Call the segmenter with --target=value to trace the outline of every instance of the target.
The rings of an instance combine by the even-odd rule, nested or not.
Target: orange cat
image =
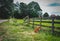
[[[34,33],[35,31],[36,33],[40,30],[42,29],[40,28],[42,27],[38,26],[34,29]]]

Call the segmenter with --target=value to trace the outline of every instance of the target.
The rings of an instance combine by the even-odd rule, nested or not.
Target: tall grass
[[[7,22],[1,24],[0,27],[2,30],[0,33],[1,33],[2,33],[2,34],[0,34],[0,36],[4,37],[2,39],[2,41],[60,41],[60,34],[58,37],[58,34],[56,34],[52,35],[51,31],[47,31],[50,29],[46,27],[47,28],[42,27],[42,30],[41,30],[37,33],[34,32],[34,30],[30,24],[30,26],[24,25],[22,25],[24,21],[21,19],[20,21],[18,18],[17,23],[19,23],[19,25],[14,25],[16,24],[12,25],[11,23]],[[3,34],[2,32],[3,30],[4,31]],[[36,24],[37,24],[37,23],[36,22]],[[38,24],[39,24],[39,23],[38,22]]]

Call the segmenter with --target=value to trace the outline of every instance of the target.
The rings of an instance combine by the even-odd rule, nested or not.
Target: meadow
[[[51,33],[51,27],[52,23],[51,25],[51,20],[45,20],[45,23],[43,20],[42,23],[41,29],[42,28],[38,33],[35,33],[33,28],[32,25],[33,27],[32,23],[34,22],[30,22],[30,24],[26,25],[25,26],[24,20],[20,19],[15,20],[18,22],[10,23],[8,21],[0,24],[0,37],[1,35],[0,39],[3,41],[60,41],[60,23],[59,25],[60,20],[55,20],[56,23],[54,24],[55,28],[54,30],[55,30],[54,34]],[[33,23],[35,24],[34,27],[34,28],[41,22],[37,21]]]

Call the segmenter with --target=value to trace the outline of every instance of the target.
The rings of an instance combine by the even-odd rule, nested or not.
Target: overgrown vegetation
[[[55,32],[52,36],[51,29],[51,28],[46,27],[42,27],[42,29],[37,33],[34,32],[34,28],[33,30],[31,23],[28,27],[26,24],[25,26],[23,22],[25,22],[21,19],[18,19],[17,21],[18,25],[14,25],[17,23],[13,24],[12,24],[8,22],[1,23],[0,28],[0,36],[2,37],[2,41],[60,41],[60,34],[59,36],[60,33]],[[58,32],[60,32],[59,30]],[[37,24],[37,23],[36,22],[36,24]],[[46,23],[45,22],[45,24],[46,24]],[[43,23],[43,25],[44,25],[44,24]],[[36,28],[36,25],[35,26]],[[59,25],[59,27],[60,27],[60,26]],[[2,29],[3,29],[3,30],[2,31]]]

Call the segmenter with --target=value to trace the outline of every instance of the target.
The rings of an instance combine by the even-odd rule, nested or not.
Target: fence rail
[[[52,21],[41,21],[44,23],[52,23]],[[55,22],[53,23],[60,24],[60,22],[53,21]],[[36,22],[41,22],[39,21],[33,21]]]
[[[49,27],[50,28],[52,27],[52,21],[51,20],[46,21],[46,20],[42,20],[42,23],[48,23],[49,25],[44,25],[42,24],[42,27]],[[34,22],[38,22],[38,24],[35,23],[34,25],[41,25],[39,24],[40,21],[39,20],[36,20]],[[54,21],[54,24],[60,24],[60,22],[59,21]],[[55,29],[57,29],[60,30],[60,26],[58,27],[58,26],[54,26],[55,27]],[[30,24],[34,23],[32,21],[30,21]],[[51,25],[51,26],[48,26]],[[50,24],[49,23],[50,23]]]

